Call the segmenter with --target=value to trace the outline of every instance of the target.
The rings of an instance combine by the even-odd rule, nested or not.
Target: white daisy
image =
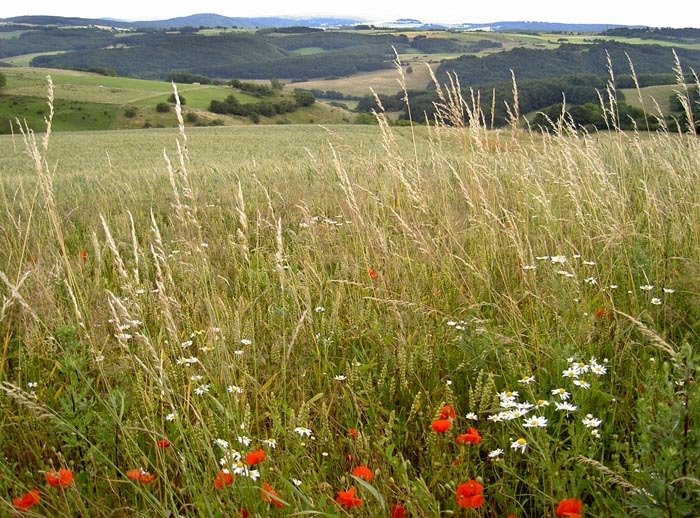
[[[575,411],[579,408],[577,406],[567,402],[562,403],[557,402],[555,405],[556,410],[561,411],[565,411],[567,414]]]
[[[515,441],[511,443],[510,448],[514,450],[520,450],[524,454],[526,450],[528,445],[526,438],[521,437]]]
[[[503,455],[504,454],[504,450],[500,448],[498,448],[488,453],[488,457],[492,459],[496,459]]]
[[[214,442],[215,444],[223,449],[228,449],[229,447],[229,442],[223,439],[218,438],[214,440]]]
[[[597,428],[602,424],[602,420],[594,417],[592,414],[587,414],[582,420],[582,424],[587,428]]]
[[[564,401],[568,400],[570,396],[570,393],[563,388],[560,388],[556,389],[552,389],[551,394],[555,396],[559,396],[560,399]]]
[[[293,431],[302,437],[306,436],[307,437],[311,437],[312,433],[312,430],[304,427],[295,427]]]
[[[204,384],[194,389],[194,393],[197,395],[203,395],[209,392],[210,386],[209,384]]]
[[[583,380],[576,379],[572,381],[574,385],[587,390],[588,389],[591,387],[590,383]]]
[[[532,416],[524,422],[523,426],[529,428],[543,428],[547,426],[548,420],[543,416]]]

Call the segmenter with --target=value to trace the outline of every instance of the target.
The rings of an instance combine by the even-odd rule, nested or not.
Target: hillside
[[[336,33],[272,35],[237,32],[227,32],[215,35],[165,32],[160,31],[122,36],[111,41],[104,39],[109,37],[102,34],[91,36],[89,47],[57,55],[38,56],[32,61],[33,66],[56,68],[87,69],[101,67],[115,70],[118,75],[155,79],[164,77],[173,70],[183,70],[212,77],[267,79],[277,77],[291,78],[298,77],[303,78],[350,75],[359,71],[369,71],[389,67],[394,47],[407,46],[407,38],[396,35]],[[306,54],[297,51],[309,47],[320,48],[321,52]],[[41,50],[49,50],[48,45],[42,45]]]
[[[582,44],[563,43],[557,49],[534,49],[516,48],[506,52],[496,53],[484,57],[464,56],[443,62],[438,69],[437,73],[439,80],[446,81],[449,73],[455,73],[463,86],[477,86],[497,82],[509,81],[511,77],[511,69],[517,79],[536,79],[586,73],[604,77],[608,75],[607,60],[609,55],[614,75],[629,74],[628,55],[638,73],[668,73],[673,71],[674,63],[674,54],[672,48],[659,45],[635,45],[611,41],[598,41],[594,43]],[[700,51],[690,49],[680,48],[675,50],[684,69],[700,69]]]
[[[160,127],[171,127],[178,124],[170,98],[173,86],[167,82],[132,79],[72,71],[16,67],[3,70],[7,78],[7,85],[0,97],[0,133],[10,133],[10,122],[18,118],[26,121],[29,127],[39,131],[43,128],[44,118],[48,113],[46,105],[46,76],[51,75],[54,84],[55,106],[54,129],[58,131],[74,131]],[[289,110],[296,101],[292,91],[284,91],[265,98],[257,97],[244,90],[221,85],[178,84],[178,91],[185,101],[183,111],[187,125],[196,126],[249,124],[249,117],[213,113],[208,109],[213,100],[221,101],[233,94],[240,104],[254,106],[260,103],[284,102]],[[259,117],[258,124],[305,123],[348,123],[352,115],[345,110],[318,102],[310,106],[295,106],[292,112]],[[163,103],[170,108],[161,112],[156,108]]]

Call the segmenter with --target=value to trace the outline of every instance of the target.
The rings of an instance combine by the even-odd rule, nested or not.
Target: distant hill
[[[356,19],[334,18],[298,18],[264,17],[245,18],[241,17],[229,17],[207,13],[155,21],[141,21],[131,22],[133,27],[138,28],[177,28],[190,26],[197,27],[220,27],[259,28],[300,26],[319,27],[334,27],[354,25],[361,20]]]
[[[130,22],[107,19],[93,19],[74,17],[42,16],[19,16],[2,19],[0,19],[0,23],[8,23],[32,25],[43,26],[91,26],[89,25],[105,26],[128,29],[133,27]]]
[[[574,32],[597,33],[616,28],[628,26],[617,24],[582,24],[560,23],[529,21],[499,21],[490,23],[463,23],[455,26],[467,30],[482,30],[502,32],[524,31],[533,32]]]
[[[0,22],[36,25],[77,26],[87,26],[94,25],[133,29],[148,28],[160,29],[190,27],[219,27],[260,28],[301,26],[318,27],[335,27],[356,25],[360,20],[356,19],[320,17],[316,18],[293,18],[271,17],[244,18],[240,17],[233,18],[211,13],[201,13],[188,16],[161,20],[139,21],[123,21],[108,19],[92,19],[73,17],[41,16],[23,16],[1,19]]]

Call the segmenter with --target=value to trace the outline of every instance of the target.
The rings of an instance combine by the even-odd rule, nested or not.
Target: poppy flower
[[[32,507],[40,502],[41,499],[39,491],[37,489],[33,489],[23,495],[23,496],[12,499],[12,503],[15,508],[16,509],[21,512],[28,511]]]
[[[344,491],[338,491],[335,501],[345,509],[351,509],[359,506],[362,504],[362,500],[356,497],[357,490],[355,486],[351,486],[348,490]]]
[[[379,276],[378,272],[373,268],[369,267],[371,268],[368,268],[368,274],[369,278],[373,281],[377,280]]]
[[[64,468],[59,468],[58,472],[54,471],[47,472],[45,475],[45,478],[48,484],[52,487],[57,487],[64,488],[69,487],[73,484],[74,480],[74,476],[72,471]]]
[[[560,501],[557,506],[555,513],[557,517],[576,518],[581,518],[582,514],[582,509],[583,505],[581,501],[577,499],[571,498],[573,499],[565,499]]]
[[[243,508],[240,510],[240,514],[241,518],[249,518],[249,513],[247,509]]]
[[[83,250],[81,250],[78,255],[79,255],[79,259],[84,263],[88,261],[89,256],[87,251]]]
[[[358,466],[352,471],[352,475],[369,482],[373,479],[373,472],[366,466]]]
[[[441,409],[440,418],[443,419],[454,419],[456,415],[454,408],[452,405],[444,405]]]
[[[483,486],[477,480],[471,480],[458,486],[455,494],[457,503],[460,508],[473,508],[475,509],[480,507],[484,504],[485,500],[483,496]]]
[[[481,441],[481,437],[476,428],[470,427],[466,433],[458,435],[456,438],[456,443],[461,445],[472,444],[478,445]]]
[[[166,439],[159,439],[156,444],[158,448],[162,449],[169,448],[171,445],[170,441]]]
[[[218,490],[220,490],[227,486],[231,485],[234,480],[234,475],[227,470],[222,470],[217,472],[214,479],[214,487]]]
[[[263,484],[261,497],[263,501],[272,505],[278,508],[282,508],[285,506],[284,502],[280,499],[279,494],[273,489],[269,483],[265,482]]]
[[[357,439],[359,436],[359,432],[357,429],[353,428],[348,428],[347,431],[348,436],[352,438],[353,439]]]
[[[440,419],[432,422],[431,425],[432,430],[438,433],[444,433],[450,429],[452,425],[451,421],[447,419]]]
[[[390,518],[405,518],[405,514],[406,512],[404,507],[400,504],[396,504],[394,505],[393,505],[390,511]]]
[[[251,467],[256,465],[260,463],[265,460],[266,456],[264,449],[258,449],[260,450],[253,451],[247,454],[245,458],[245,463]]]
[[[156,476],[146,471],[143,471],[139,479],[139,482],[146,485],[150,484],[155,480]]]
[[[132,469],[127,472],[127,476],[130,480],[144,484],[149,484],[153,482],[156,477],[152,474],[142,469]]]

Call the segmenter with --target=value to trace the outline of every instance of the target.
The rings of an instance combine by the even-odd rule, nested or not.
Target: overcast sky
[[[424,22],[459,23],[527,20],[538,21],[580,23],[599,23],[683,27],[700,27],[700,10],[696,1],[686,0],[664,3],[637,1],[595,0],[576,1],[558,0],[471,0],[443,0],[436,3],[424,0],[355,0],[348,2],[329,0],[259,0],[250,2],[241,0],[124,0],[113,2],[105,2],[82,0],[29,0],[21,1],[3,0],[0,6],[0,18],[22,15],[49,15],[94,18],[105,17],[129,20],[163,19],[209,12],[234,17],[277,16],[339,16],[365,19],[369,21],[390,21],[399,18],[417,18]]]

